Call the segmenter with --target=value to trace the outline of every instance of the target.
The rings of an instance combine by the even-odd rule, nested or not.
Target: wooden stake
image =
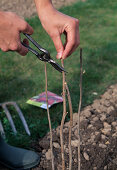
[[[82,98],[82,47],[80,50],[80,98],[78,110],[78,129],[77,127],[78,131],[78,170],[82,169],[81,168],[81,164],[80,151],[80,114],[81,110]]]
[[[69,90],[67,83],[66,81],[66,87],[67,95],[69,106],[70,115],[70,119],[69,132],[69,170],[72,170],[72,154],[71,141],[72,128],[73,124],[73,112],[71,98]]]
[[[51,152],[52,166],[52,170],[55,170],[54,163],[54,158],[53,149],[53,145],[52,141],[53,141],[52,133],[52,129],[50,116],[48,104],[48,100],[47,87],[47,74],[46,61],[45,64],[45,86],[46,96],[47,110],[48,119],[50,132],[50,146]]]

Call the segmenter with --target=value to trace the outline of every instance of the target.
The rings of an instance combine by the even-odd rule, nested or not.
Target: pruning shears
[[[22,45],[26,47],[30,51],[37,56],[37,58],[41,60],[42,61],[47,62],[53,66],[54,68],[60,72],[64,72],[62,71],[66,72],[63,67],[62,67],[57,63],[50,57],[50,53],[45,49],[38,44],[31,36],[25,33],[24,34],[34,45],[35,46],[39,49],[40,53],[36,51],[36,50],[32,48],[28,45],[22,42]]]

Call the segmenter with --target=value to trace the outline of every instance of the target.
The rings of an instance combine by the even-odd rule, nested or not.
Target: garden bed
[[[84,170],[116,170],[117,164],[117,109],[117,85],[113,85],[108,88],[108,89],[101,97],[100,99],[94,101],[93,104],[86,107],[82,110],[80,118],[81,126],[80,130],[81,138],[81,169]],[[49,141],[50,137],[49,132],[45,137],[35,143],[32,144],[32,146],[38,153],[43,155],[42,156],[41,161],[39,166],[35,168],[32,169],[35,170],[51,170],[51,153],[49,143]],[[59,134],[60,130],[60,126],[59,126],[54,130],[53,131],[53,144],[54,148],[55,164],[56,170],[61,170],[61,159],[60,140],[60,136]],[[74,120],[73,124],[72,133],[72,144],[73,162],[73,166],[72,170],[76,170],[77,168],[77,117],[77,113],[76,112],[73,116],[73,120]],[[65,123],[63,132],[64,134],[64,145],[65,153],[66,169],[68,169],[69,152],[68,147],[68,132],[69,122]],[[6,170],[8,169],[0,165],[0,169],[2,170]]]
[[[85,107],[81,113],[80,119],[81,125],[80,131],[81,137],[81,169],[84,170],[116,170],[117,164],[117,129],[117,85],[113,85],[108,88],[108,89],[101,97],[100,99],[94,101],[92,105]],[[45,137],[36,144],[33,144],[33,146],[37,151],[42,152],[42,156],[40,165],[32,170],[50,170],[51,168],[51,153],[49,143],[49,141],[50,137],[49,132]],[[60,126],[53,130],[53,144],[54,148],[55,164],[56,170],[61,170],[61,159],[60,138]],[[77,170],[77,118],[77,114],[76,112],[73,116],[74,119],[72,131],[72,140],[71,145],[72,143],[73,161],[73,170]],[[68,136],[69,122],[66,122],[64,128],[63,132],[64,134],[64,143],[65,153],[66,169],[68,169],[69,154],[68,145]]]

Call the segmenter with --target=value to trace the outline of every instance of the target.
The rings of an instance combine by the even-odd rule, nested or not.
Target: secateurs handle
[[[26,44],[22,42],[20,43],[24,46],[30,51],[37,56],[40,55],[37,51],[33,49],[29,46]]]
[[[23,33],[35,46],[42,52],[43,52],[49,55],[49,52],[38,44],[31,36],[25,33]]]

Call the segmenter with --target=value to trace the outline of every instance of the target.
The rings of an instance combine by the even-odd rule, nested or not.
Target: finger
[[[56,49],[57,53],[56,57],[57,59],[61,59],[62,57],[64,48],[61,40],[60,34],[59,33],[55,36],[51,36],[52,39]]]
[[[74,46],[69,53],[66,58],[68,57],[75,51],[76,47]],[[64,59],[65,59],[65,58],[64,57]]]
[[[20,27],[21,32],[26,33],[30,35],[33,34],[33,29],[28,23],[24,21]]]
[[[76,38],[75,35],[76,35],[74,31],[75,30],[71,30],[71,31],[67,33],[67,40],[65,44],[65,49],[63,53],[63,59],[67,58],[76,48],[77,46],[76,42]]]
[[[72,54],[73,50],[74,52],[77,47],[78,47],[79,43],[79,33],[78,26],[75,26],[77,27],[67,30],[66,31],[66,38],[65,49],[63,53],[63,59],[67,58],[68,56]]]
[[[68,58],[71,54],[72,56],[72,54],[76,49],[77,47],[74,46],[72,50],[71,50],[67,56]]]
[[[20,43],[18,46],[17,52],[21,55],[24,56],[28,53],[28,49],[25,47]]]
[[[4,52],[8,52],[9,50],[9,49],[5,42],[3,41],[4,42],[0,43],[0,49]]]
[[[67,57],[72,54],[72,51],[73,53],[78,46],[79,44],[79,31],[77,27],[76,31],[75,36],[75,41],[73,42],[75,42],[72,48]],[[65,38],[64,49],[65,49],[68,42],[68,39],[67,34],[68,33],[64,32]]]
[[[76,49],[77,48],[79,43],[77,41],[78,39],[76,37],[76,43],[75,44],[67,56],[67,57],[71,55]],[[67,42],[67,40],[64,47],[64,49],[65,49]]]
[[[29,45],[29,41],[26,39],[24,39],[23,42],[24,44]]]

